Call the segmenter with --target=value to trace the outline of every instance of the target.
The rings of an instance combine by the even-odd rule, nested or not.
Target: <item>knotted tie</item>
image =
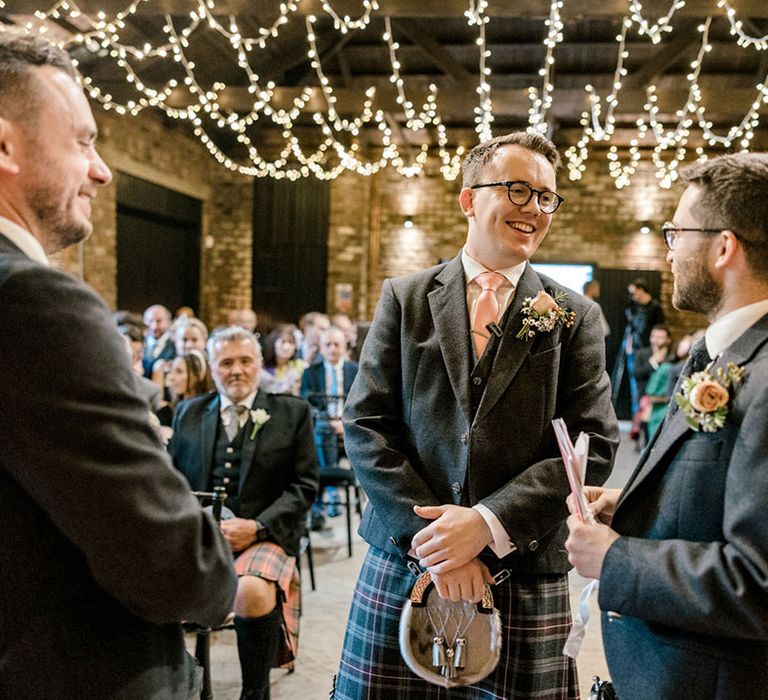
[[[225,429],[228,439],[231,443],[235,439],[241,428],[240,421],[240,417],[248,410],[247,407],[240,405],[231,405],[226,408],[224,412],[228,414],[229,419]]]
[[[330,380],[328,406],[328,413],[330,417],[337,417],[340,415],[338,394],[339,393],[336,366],[330,368]]]
[[[485,272],[478,275],[474,280],[481,288],[475,307],[471,330],[477,357],[481,357],[487,345],[489,338],[487,324],[498,322],[500,306],[495,292],[508,280],[498,272]]]

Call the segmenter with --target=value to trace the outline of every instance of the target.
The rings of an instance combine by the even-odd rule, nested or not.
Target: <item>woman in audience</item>
[[[261,372],[260,387],[266,392],[270,393],[299,395],[301,380],[306,364],[303,360],[297,357],[297,348],[295,336],[296,327],[291,324],[281,324],[270,333],[265,340],[263,356],[263,367]]]
[[[207,392],[213,387],[204,355],[195,349],[189,352],[179,355],[170,362],[171,366],[167,376],[167,381],[170,397],[170,401],[156,412],[162,426],[171,426],[176,406],[183,400],[192,398]]]
[[[205,346],[208,336],[207,327],[197,318],[182,318],[174,324],[171,331],[173,336],[177,357],[193,350],[200,352],[205,358]],[[164,388],[168,388],[167,376],[171,368],[172,360],[158,360],[153,366],[152,381]],[[170,401],[171,397],[166,395],[166,400]]]

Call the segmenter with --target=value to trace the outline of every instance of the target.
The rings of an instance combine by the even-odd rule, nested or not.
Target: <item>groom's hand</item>
[[[443,574],[430,572],[438,594],[442,598],[447,598],[455,602],[463,599],[475,603],[481,601],[484,591],[484,584],[494,582],[486,566],[479,559],[475,558],[465,564]]]
[[[421,566],[429,569],[432,574],[441,574],[464,565],[478,555],[493,539],[491,531],[483,517],[475,509],[452,505],[436,506],[414,506],[414,511],[419,517],[434,521],[413,536],[412,546]]]

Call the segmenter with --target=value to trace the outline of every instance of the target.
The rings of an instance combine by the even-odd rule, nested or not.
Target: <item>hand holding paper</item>
[[[594,523],[595,519],[589,510],[586,498],[583,491],[588,459],[589,443],[589,436],[581,431],[575,445],[571,442],[564,419],[554,419],[552,422],[558,444],[564,463],[571,491],[575,514],[583,522]]]

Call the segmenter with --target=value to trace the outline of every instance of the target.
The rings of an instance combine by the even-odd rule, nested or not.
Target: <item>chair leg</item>
[[[213,698],[211,683],[210,664],[210,640],[211,632],[210,628],[203,628],[198,630],[196,635],[195,656],[203,671],[203,685],[200,696],[201,700],[212,700]]]
[[[312,591],[316,591],[316,584],[314,571],[312,549],[310,535],[308,531],[306,535],[307,539],[307,545],[305,551],[309,570],[311,587]]]

